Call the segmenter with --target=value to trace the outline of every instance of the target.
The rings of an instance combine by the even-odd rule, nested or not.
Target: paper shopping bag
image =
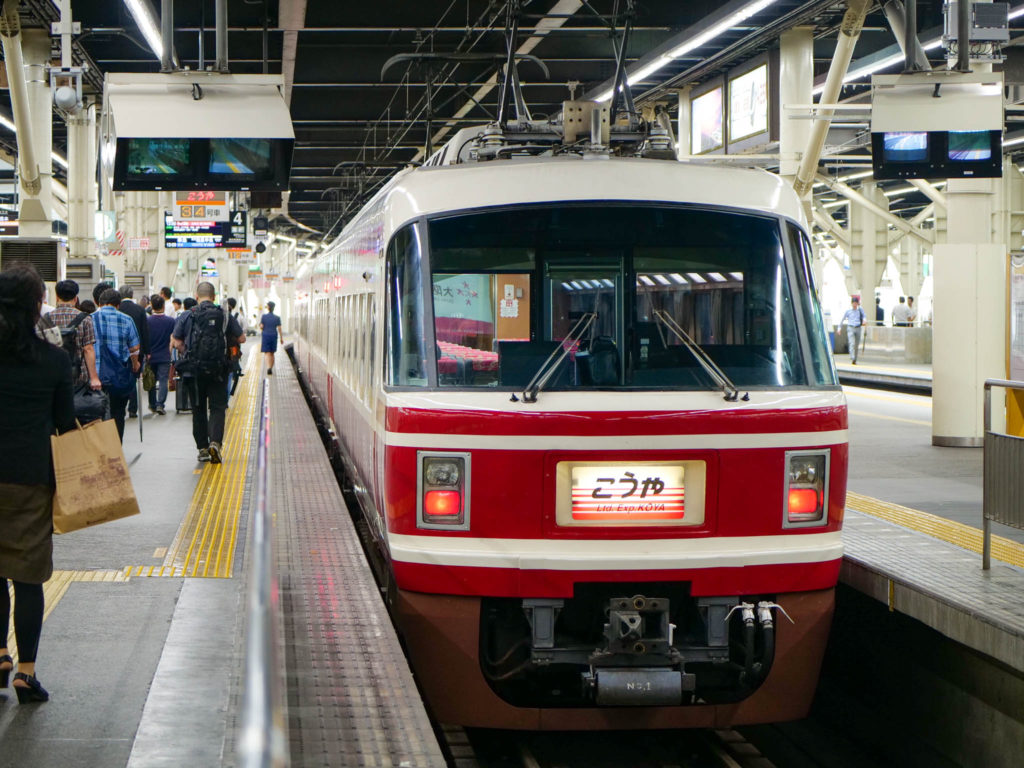
[[[139,509],[114,420],[94,422],[61,435],[50,437],[56,482],[53,506],[53,524],[55,533],[64,533],[138,514]]]

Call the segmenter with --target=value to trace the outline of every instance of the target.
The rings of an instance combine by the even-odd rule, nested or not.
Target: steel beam
[[[927,235],[907,221],[889,212],[846,184],[819,174],[816,177],[817,181],[821,182],[831,189],[847,198],[852,202],[870,211],[898,229],[931,246],[933,241]]]

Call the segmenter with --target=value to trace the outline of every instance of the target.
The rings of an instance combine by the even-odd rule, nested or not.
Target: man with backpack
[[[230,367],[229,348],[244,343],[245,338],[236,320],[226,311],[214,303],[215,289],[210,282],[202,282],[197,286],[196,295],[199,302],[192,311],[181,314],[172,335],[172,342],[180,357],[177,367],[190,378],[192,389],[193,436],[198,450],[198,460],[220,463],[222,459],[222,445],[228,396],[227,377]]]
[[[88,387],[95,391],[103,388],[96,369],[95,334],[91,318],[76,307],[80,286],[73,280],[64,280],[57,283],[55,289],[58,306],[47,315],[61,331],[62,345],[71,360],[74,387],[78,390]]]
[[[117,310],[121,297],[117,290],[111,288],[104,291],[100,298],[101,306],[89,317],[93,321],[97,342],[98,374],[110,402],[110,408],[120,436],[123,441],[126,410],[130,396],[136,386],[135,374],[140,368],[139,354],[140,340],[134,323],[130,317]]]

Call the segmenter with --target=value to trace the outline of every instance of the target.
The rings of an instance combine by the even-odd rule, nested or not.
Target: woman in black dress
[[[7,688],[14,665],[6,647],[11,607],[7,580],[14,584],[14,623],[19,659],[13,685],[20,703],[47,701],[48,694],[35,676],[35,664],[43,616],[43,584],[52,575],[52,503],[54,484],[50,445],[50,434],[74,428],[74,417],[70,361],[65,351],[38,338],[33,330],[39,318],[44,291],[43,282],[33,267],[17,265],[0,273],[0,445],[5,459],[0,463],[0,688]]]

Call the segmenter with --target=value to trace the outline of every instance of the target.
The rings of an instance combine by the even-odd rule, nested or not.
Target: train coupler
[[[588,687],[595,702],[600,706],[676,706],[682,704],[686,693],[692,693],[696,686],[696,676],[671,668],[598,668],[583,675],[584,685]]]

